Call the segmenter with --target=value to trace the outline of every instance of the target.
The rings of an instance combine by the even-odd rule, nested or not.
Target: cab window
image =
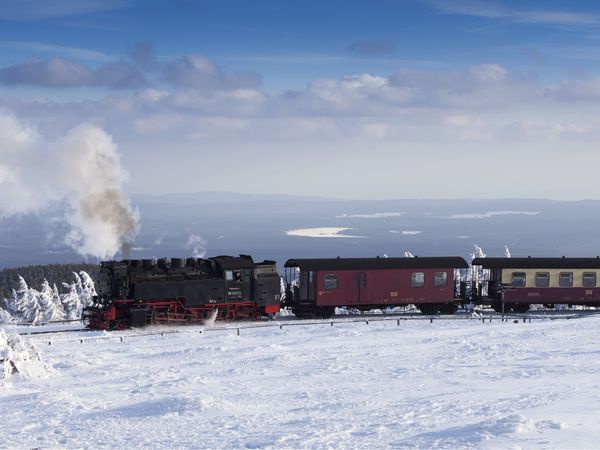
[[[231,271],[225,271],[225,279],[228,281],[233,281],[233,272]]]
[[[512,275],[511,279],[511,283],[513,287],[525,287],[526,285],[526,273],[524,272],[513,272]]]
[[[324,281],[323,286],[324,284],[324,289],[337,289],[338,282],[337,275],[335,274],[325,274],[324,277]]]

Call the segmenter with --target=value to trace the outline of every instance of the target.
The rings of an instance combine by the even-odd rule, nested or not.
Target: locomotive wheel
[[[258,311],[254,313],[253,319],[254,321],[258,321],[262,320],[262,314]]]
[[[226,320],[235,320],[236,318],[236,316],[235,311],[231,310],[226,313]]]

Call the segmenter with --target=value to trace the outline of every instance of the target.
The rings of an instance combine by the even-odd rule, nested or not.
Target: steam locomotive
[[[206,258],[172,258],[112,261],[102,262],[97,287],[98,296],[94,299],[94,303],[83,310],[83,320],[89,328],[107,330],[166,323],[192,323],[202,321],[216,313],[220,319],[259,319],[266,315],[273,314],[280,310],[280,281],[275,262],[266,260],[256,264],[248,254],[239,257],[221,256]]]

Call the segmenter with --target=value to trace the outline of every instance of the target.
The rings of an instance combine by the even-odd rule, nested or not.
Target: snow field
[[[464,321],[416,321],[354,322],[318,325],[239,329],[199,333],[200,327],[178,328],[181,333],[135,337],[129,331],[110,333],[75,333],[27,337],[40,348],[44,361],[52,365],[55,373],[43,379],[17,380],[0,388],[1,446],[13,448],[47,447],[124,448],[140,447],[261,448],[597,448],[600,435],[596,425],[600,410],[600,352],[596,340],[600,316],[577,320],[528,323]]]

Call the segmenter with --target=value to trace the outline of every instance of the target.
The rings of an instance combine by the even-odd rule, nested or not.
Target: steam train
[[[204,320],[216,313],[221,320],[251,319],[258,320],[266,315],[280,311],[280,280],[274,260],[255,263],[250,256],[240,255],[239,257],[219,256],[205,259],[197,258],[172,258],[113,261],[102,262],[97,287],[98,296],[94,299],[94,303],[83,311],[83,320],[89,328],[106,330],[166,323],[192,323]]]
[[[557,304],[600,306],[600,288],[597,283],[600,266],[600,258],[475,258],[471,266],[461,257],[367,258],[290,259],[285,264],[285,284],[281,280],[274,260],[255,263],[249,255],[239,257],[219,256],[205,259],[189,258],[130,260],[102,262],[94,304],[84,310],[83,319],[89,328],[108,330],[164,323],[198,323],[213,315],[225,320],[248,319],[257,320],[280,311],[281,306],[290,307],[295,315],[301,318],[327,318],[333,315],[336,307],[347,307],[362,310],[414,305],[424,314],[454,314],[461,303],[490,304],[497,312],[527,312],[531,304],[543,304],[549,308]],[[481,274],[468,283],[462,279],[467,270]]]

